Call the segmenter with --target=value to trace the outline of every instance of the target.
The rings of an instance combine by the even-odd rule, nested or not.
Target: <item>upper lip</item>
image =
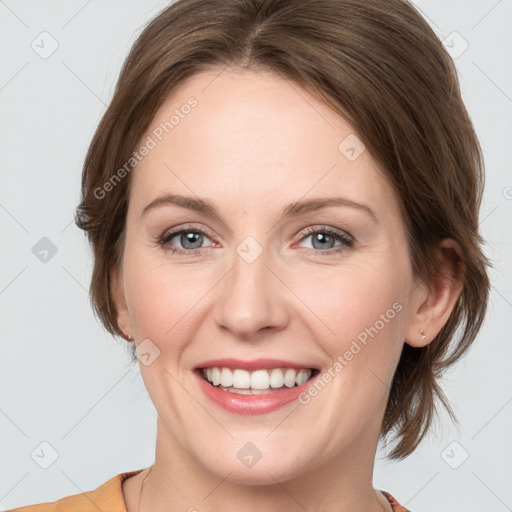
[[[283,368],[310,369],[316,369],[310,365],[288,360],[265,358],[261,358],[249,360],[243,360],[232,358],[221,358],[202,362],[196,365],[196,369],[200,369],[212,367],[221,367],[237,369],[242,369],[250,371],[261,369]]]

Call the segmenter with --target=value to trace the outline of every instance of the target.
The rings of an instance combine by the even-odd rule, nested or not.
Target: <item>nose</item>
[[[265,250],[253,261],[247,260],[235,251],[231,270],[222,281],[218,291],[215,309],[215,319],[219,328],[231,332],[235,338],[247,341],[255,341],[266,336],[273,331],[280,331],[288,325],[290,308],[286,300],[291,295],[282,279],[272,265]]]

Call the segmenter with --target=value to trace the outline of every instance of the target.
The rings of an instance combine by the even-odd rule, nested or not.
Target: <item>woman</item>
[[[437,399],[450,410],[437,381],[444,370],[458,360],[472,344],[485,317],[489,284],[477,221],[483,185],[483,165],[480,146],[461,98],[455,67],[430,27],[410,5],[401,0],[179,0],[156,17],[143,31],[126,60],[113,99],[98,128],[85,161],[77,224],[87,232],[95,253],[91,292],[94,308],[107,330],[133,343],[133,361],[139,360],[142,376],[158,413],[156,457],[152,467],[117,475],[92,492],[17,510],[29,512],[61,510],[151,512],[182,510],[406,511],[392,495],[372,487],[373,464],[379,439],[386,442],[391,460],[411,455],[431,426]]]

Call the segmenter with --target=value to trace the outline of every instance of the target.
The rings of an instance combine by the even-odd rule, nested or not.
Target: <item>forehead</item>
[[[351,125],[343,118],[294,82],[269,73],[250,71],[207,71],[193,76],[176,89],[157,112],[142,140],[152,139],[154,146],[138,165],[132,177],[133,200],[141,205],[159,194],[172,192],[205,197],[240,197],[245,205],[261,205],[298,200],[306,194],[317,195],[339,193],[352,198],[373,202],[390,201],[392,192],[373,158],[363,147]]]

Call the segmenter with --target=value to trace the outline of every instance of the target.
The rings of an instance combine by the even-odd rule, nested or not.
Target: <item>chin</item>
[[[219,473],[218,468],[216,472],[220,478],[224,478],[228,481],[235,484],[246,486],[273,486],[278,482],[284,482],[292,479],[298,475],[297,467],[292,465],[286,466],[281,464],[278,466],[271,464],[264,464],[261,460],[258,464],[251,468],[230,467],[226,467],[224,473]]]
[[[198,454],[197,459],[205,469],[221,478],[240,485],[252,485],[256,486],[275,485],[276,481],[283,482],[291,479],[299,475],[307,463],[304,459],[304,453],[295,453],[290,449],[300,447],[301,443],[294,443],[289,447],[280,443],[278,447],[269,442],[265,444],[263,440],[260,442],[256,441],[254,445],[249,442],[236,443],[236,449],[228,448],[220,451],[218,446],[212,447],[211,457],[205,458],[205,452]],[[260,448],[256,448],[256,443]]]

